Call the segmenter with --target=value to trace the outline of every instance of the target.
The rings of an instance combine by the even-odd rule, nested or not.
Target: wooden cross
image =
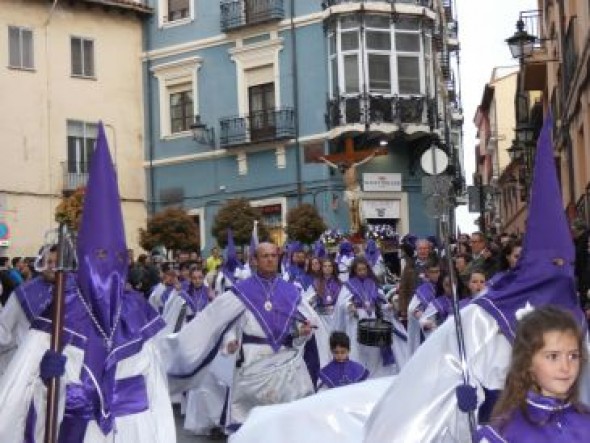
[[[338,164],[342,163],[351,164],[359,162],[368,157],[374,153],[376,156],[381,155],[387,155],[387,149],[383,148],[376,148],[368,149],[360,151],[355,151],[354,146],[354,140],[351,136],[345,139],[345,153],[339,153],[327,155],[323,157],[333,163]]]

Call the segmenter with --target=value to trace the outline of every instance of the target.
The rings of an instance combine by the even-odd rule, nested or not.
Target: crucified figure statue
[[[367,157],[362,160],[355,163],[349,160],[340,164],[336,164],[323,157],[319,157],[319,159],[330,167],[339,170],[342,175],[345,188],[344,195],[349,207],[349,216],[351,231],[354,232],[359,232],[360,228],[359,194],[361,190],[357,175],[357,167],[368,162],[374,158],[376,154],[375,150]]]

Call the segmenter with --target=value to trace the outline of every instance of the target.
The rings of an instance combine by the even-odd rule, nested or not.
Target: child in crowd
[[[350,339],[346,333],[341,331],[334,331],[330,336],[330,348],[333,358],[332,362],[325,366],[320,370],[318,382],[318,390],[322,390],[330,388],[338,387],[366,380],[369,375],[369,371],[361,364],[349,359],[350,347]]]
[[[486,287],[486,276],[483,270],[479,269],[475,269],[470,272],[468,282],[468,287],[470,295],[472,299],[479,295]]]
[[[434,325],[426,324],[424,328],[421,324],[421,318],[428,306],[436,297],[441,292],[439,285],[441,274],[441,268],[438,258],[430,258],[425,266],[425,279],[418,287],[408,306],[408,346],[411,353],[414,353],[419,346],[425,339]]]
[[[586,362],[584,338],[571,314],[555,307],[545,306],[525,315],[519,323],[512,351],[512,358],[506,381],[505,388],[493,410],[491,424],[483,427],[478,432],[478,442],[485,443],[581,442],[588,441],[590,433],[590,413],[588,407],[578,401],[578,387],[580,375]]]

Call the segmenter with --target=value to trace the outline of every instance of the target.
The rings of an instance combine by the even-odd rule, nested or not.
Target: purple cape
[[[294,326],[294,321],[300,318],[297,308],[301,300],[301,296],[297,288],[292,284],[276,276],[271,279],[266,279],[256,274],[249,278],[237,283],[231,290],[242,302],[258,321],[274,351],[278,351]],[[270,311],[264,308],[268,301],[272,306]]]
[[[369,371],[361,364],[354,361],[349,360],[342,362],[338,362],[334,360],[322,368],[319,373],[319,378],[323,384],[330,388],[333,388],[363,381],[367,379],[369,375]]]

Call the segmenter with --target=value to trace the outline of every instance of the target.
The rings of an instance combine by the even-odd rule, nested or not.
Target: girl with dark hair
[[[580,442],[587,441],[590,434],[590,415],[588,407],[579,402],[578,397],[579,379],[587,360],[584,337],[572,315],[567,312],[552,306],[545,306],[525,315],[518,325],[512,351],[512,359],[508,372],[504,389],[493,410],[491,423],[478,431],[479,442],[486,443],[515,442],[521,443],[544,442]]]
[[[305,297],[318,314],[325,326],[328,333],[333,330],[333,321],[334,311],[342,286],[342,284],[338,278],[338,270],[334,261],[328,258],[320,260],[321,273],[313,279],[313,283],[306,292]],[[318,260],[316,257],[311,260]]]
[[[502,248],[499,259],[499,271],[494,274],[486,283],[486,287],[494,288],[499,282],[504,280],[504,277],[510,273],[516,266],[521,254],[522,248],[521,242],[517,240],[510,241]]]

